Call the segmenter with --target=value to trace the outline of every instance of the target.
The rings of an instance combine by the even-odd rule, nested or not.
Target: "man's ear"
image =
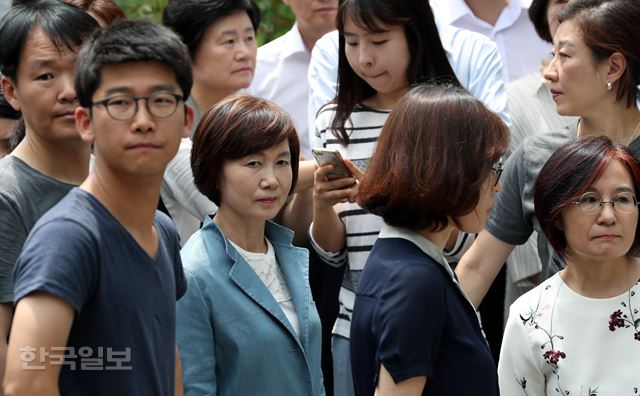
[[[21,109],[19,101],[16,97],[16,90],[15,83],[10,79],[6,76],[1,76],[0,82],[2,89],[4,95],[8,103],[17,111],[21,111]]]
[[[91,119],[91,110],[87,108],[81,107],[76,107],[75,114],[76,128],[78,131],[81,138],[85,143],[92,144],[94,143],[95,137],[93,131]]]
[[[195,116],[194,111],[190,106],[186,105],[185,106],[185,118],[184,127],[181,138],[186,138],[190,136],[193,127]]]

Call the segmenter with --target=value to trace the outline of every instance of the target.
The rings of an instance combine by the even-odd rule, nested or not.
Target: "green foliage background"
[[[290,29],[294,21],[294,17],[290,9],[280,0],[255,0],[261,11],[261,21],[257,37],[258,46],[274,39],[283,34]],[[162,17],[162,12],[167,3],[167,0],[116,0],[116,2],[130,18],[145,18],[160,22]]]

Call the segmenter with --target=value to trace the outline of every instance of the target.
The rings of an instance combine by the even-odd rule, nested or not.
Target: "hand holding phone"
[[[332,180],[349,177],[353,177],[353,176],[349,169],[345,166],[344,161],[341,155],[338,150],[332,149],[316,148],[311,150],[314,157],[320,166],[324,165],[328,163],[332,164],[334,168],[331,172],[327,173],[326,177],[328,180]]]

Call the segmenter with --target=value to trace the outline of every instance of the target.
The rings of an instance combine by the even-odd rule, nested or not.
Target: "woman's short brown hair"
[[[359,188],[358,203],[367,210],[382,217],[387,224],[415,230],[422,229],[441,230],[449,224],[449,218],[456,219],[473,211],[479,200],[480,192],[493,166],[508,148],[509,135],[507,128],[501,119],[463,89],[450,84],[429,85],[421,84],[414,87],[399,101],[391,112],[378,139],[376,148]]]
[[[226,98],[217,104],[204,114],[194,134],[191,161],[195,184],[199,191],[219,206],[220,202],[220,192],[218,186],[224,161],[238,159],[264,150],[287,140],[291,154],[292,184],[289,194],[293,192],[297,179],[298,172],[299,142],[293,122],[288,114],[273,102],[248,95],[239,95]]]

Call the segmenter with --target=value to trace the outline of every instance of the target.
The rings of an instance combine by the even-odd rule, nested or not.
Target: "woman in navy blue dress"
[[[500,190],[499,177],[502,171],[500,159],[508,147],[508,130],[499,118],[461,88],[444,84],[416,86],[402,98],[390,114],[378,141],[377,147],[359,189],[358,201],[361,206],[384,219],[385,224],[374,246],[358,284],[351,328],[351,358],[354,383],[357,395],[499,395],[496,368],[473,306],[459,285],[441,251],[455,228],[468,232],[479,232],[489,216],[495,193]]]

